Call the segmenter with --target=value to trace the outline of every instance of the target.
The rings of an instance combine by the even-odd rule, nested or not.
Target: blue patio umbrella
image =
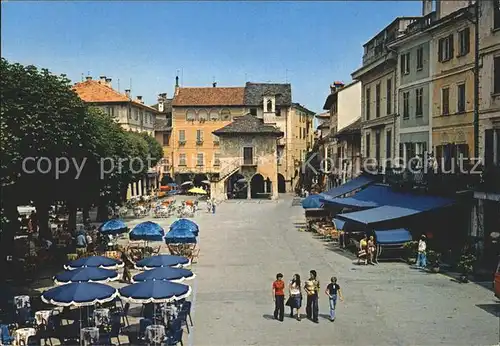
[[[171,255],[159,255],[157,256],[153,256],[145,258],[139,261],[135,265],[136,269],[143,270],[147,270],[156,268],[161,267],[182,267],[186,266],[190,264],[190,260],[186,257]]]
[[[117,269],[123,267],[123,262],[117,260],[102,256],[92,256],[88,257],[84,257],[70,262],[63,267],[67,270],[73,270],[78,268],[89,267],[94,267],[108,269]]]
[[[322,195],[320,194],[312,194],[314,195],[310,195],[303,200],[302,203],[302,207],[305,209],[318,209],[323,207],[323,203],[321,201]]]
[[[76,306],[78,307],[94,305],[98,303],[102,304],[114,300],[118,294],[115,288],[103,284],[90,282],[86,282],[84,283],[70,283],[65,285],[57,286],[44,292],[41,297],[41,298],[44,303],[60,306]]]
[[[188,297],[191,293],[191,288],[187,285],[165,281],[144,281],[127,286],[119,289],[119,294],[122,300],[131,303],[141,304],[156,303],[166,303],[176,301]]]
[[[180,227],[184,228],[188,228],[195,236],[198,236],[199,232],[199,226],[193,221],[188,219],[182,218],[181,218],[172,223],[170,227],[170,230]]]
[[[113,219],[107,221],[102,224],[99,228],[100,233],[107,235],[114,235],[124,233],[128,231],[128,228],[124,222],[120,219]]]
[[[155,280],[162,281],[181,282],[185,280],[189,280],[194,278],[195,274],[191,271],[186,269],[180,268],[165,267],[162,267],[151,270],[148,270],[138,274],[133,277],[132,282],[136,283],[139,282]]]
[[[196,237],[192,232],[190,229],[182,227],[177,227],[170,230],[165,237],[165,243],[168,244],[196,244],[197,242]]]
[[[164,230],[161,226],[156,223],[150,221],[146,221],[139,224],[135,226],[129,234],[130,239],[133,240],[158,241],[162,241],[165,234]]]
[[[96,267],[84,267],[73,270],[69,270],[56,275],[54,279],[55,283],[59,285],[64,284],[79,282],[94,282],[103,283],[116,280],[119,278],[119,274],[115,271],[110,270]]]

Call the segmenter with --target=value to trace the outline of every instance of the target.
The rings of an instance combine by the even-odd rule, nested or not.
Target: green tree
[[[34,160],[44,157],[46,165],[49,161],[55,167],[57,158],[64,157],[77,160],[87,156],[92,140],[92,135],[88,127],[86,106],[71,88],[70,81],[63,75],[59,76],[52,74],[46,69],[39,69],[34,66],[26,66],[16,63],[10,63],[2,57],[0,64],[0,73],[2,77],[0,83],[1,93],[0,146],[1,154],[0,179],[2,186],[2,206],[4,215],[8,220],[4,233],[4,238],[12,239],[14,232],[18,229],[17,216],[17,205],[31,201],[35,203],[39,220],[41,237],[48,237],[48,207],[57,199],[65,194],[61,187],[64,183],[54,175],[53,169],[45,175],[36,170],[29,174],[25,168],[34,169],[33,161],[28,162],[32,165],[23,168],[23,162],[30,157]]]

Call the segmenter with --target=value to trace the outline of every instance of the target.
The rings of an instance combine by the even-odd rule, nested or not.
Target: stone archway
[[[277,181],[278,183],[278,193],[286,193],[286,185],[285,178],[282,174],[278,173]]]
[[[203,181],[208,181],[208,178],[206,174],[198,173],[200,174],[196,174],[193,179],[193,183],[195,187],[200,187],[207,186],[207,184],[204,184]]]
[[[226,191],[228,198],[233,199],[246,199],[248,192],[248,179],[241,174],[236,172],[227,179]]]
[[[263,176],[258,173],[254,175],[253,176],[250,182],[251,194],[251,198],[260,198],[264,197],[265,191],[265,180]]]

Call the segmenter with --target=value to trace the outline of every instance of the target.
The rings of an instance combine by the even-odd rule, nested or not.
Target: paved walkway
[[[194,282],[194,329],[188,339],[188,345],[229,345],[462,345],[498,345],[500,324],[497,304],[491,291],[475,284],[459,284],[440,274],[428,274],[412,269],[404,263],[383,263],[373,267],[357,266],[349,259],[330,250],[310,233],[298,231],[296,224],[304,221],[302,208],[293,205],[291,197],[283,196],[280,201],[254,201],[226,202],[219,206],[214,216],[203,211],[195,217],[200,226],[201,251],[199,263],[193,268],[198,277]],[[273,306],[271,284],[277,272],[282,272],[288,281],[295,272],[306,278],[310,269],[317,269],[323,290],[330,277],[337,276],[347,301],[338,304],[337,319],[334,323],[327,321],[328,302],[323,292],[320,296],[320,324],[315,324],[305,319],[299,322],[286,316],[284,323],[272,320]]]

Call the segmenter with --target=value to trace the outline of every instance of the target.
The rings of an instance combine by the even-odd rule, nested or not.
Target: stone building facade
[[[278,146],[278,140],[285,134],[275,126],[268,124],[251,114],[246,115],[236,118],[229,124],[213,132],[220,140],[220,163],[223,169],[219,178],[211,182],[211,191],[212,197],[221,200],[230,197],[236,197],[237,193],[245,192],[241,197],[252,198],[263,198],[278,199],[278,166],[277,162]]]

